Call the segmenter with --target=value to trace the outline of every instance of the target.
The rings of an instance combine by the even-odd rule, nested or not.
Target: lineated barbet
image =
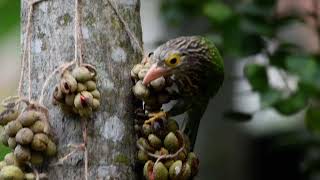
[[[166,77],[170,76],[178,88],[179,92],[179,96],[177,99],[177,103],[167,112],[162,111],[153,115],[154,116],[145,122],[149,123],[164,116],[168,117],[175,116],[186,112],[187,116],[184,121],[187,121],[183,130],[190,140],[192,150],[195,142],[200,121],[206,109],[210,98],[214,96],[222,85],[224,78],[224,66],[223,61],[217,49],[212,42],[201,36],[189,36],[187,37],[181,37],[170,40],[157,48],[154,52],[149,54],[149,58],[152,65],[151,66],[143,80],[143,84],[147,85],[152,81],[162,76]]]

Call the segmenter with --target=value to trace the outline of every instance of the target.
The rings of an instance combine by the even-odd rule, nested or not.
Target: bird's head
[[[191,72],[198,72],[202,70],[206,65],[210,66],[213,64],[219,64],[223,69],[223,64],[220,56],[215,47],[211,44],[204,38],[199,36],[191,36],[187,37],[181,37],[174,39],[170,40],[157,48],[156,50],[148,55],[152,65],[151,66],[143,80],[143,84],[147,85],[152,81],[164,75],[164,77],[173,75],[177,76],[184,75]],[[216,63],[212,61],[220,61]],[[214,59],[218,56],[217,60]]]

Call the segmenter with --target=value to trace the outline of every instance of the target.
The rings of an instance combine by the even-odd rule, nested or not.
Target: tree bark
[[[89,179],[136,179],[134,169],[135,149],[135,142],[133,124],[133,108],[132,104],[130,70],[132,66],[141,60],[142,56],[130,39],[121,22],[109,4],[107,0],[82,0],[81,5],[82,27],[84,52],[84,62],[91,64],[96,67],[98,74],[98,88],[101,93],[101,107],[88,121],[88,165]],[[32,100],[38,100],[44,82],[53,71],[62,64],[74,60],[74,19],[75,11],[74,0],[48,0],[35,4],[32,23],[31,62]],[[56,157],[49,160],[42,170],[48,174],[49,179],[55,180],[62,179],[84,179],[84,153],[80,150],[71,155],[62,165],[55,165],[58,159],[74,150],[67,145],[72,144],[79,144],[83,142],[81,125],[79,116],[65,115],[58,106],[51,105],[52,93],[59,79],[58,73],[45,89],[44,104],[49,110],[51,129],[55,137],[58,147],[58,153]],[[142,37],[140,18],[140,0],[117,0],[113,2],[118,8],[121,15],[140,42]],[[22,4],[22,39],[25,36],[28,6],[25,0],[21,0]],[[26,75],[23,80],[23,94],[27,96],[28,89],[27,66],[23,70]]]

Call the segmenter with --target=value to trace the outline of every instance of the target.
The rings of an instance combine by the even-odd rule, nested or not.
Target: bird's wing
[[[187,113],[186,125],[184,129],[185,134],[189,137],[190,142],[190,146],[191,150],[193,150],[196,140],[199,126],[201,118],[202,118],[204,113],[205,113],[209,100],[209,98],[200,98],[193,103],[191,107],[187,112]]]

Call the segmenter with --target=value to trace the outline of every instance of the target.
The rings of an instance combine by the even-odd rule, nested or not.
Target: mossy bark
[[[89,179],[135,179],[134,165],[135,153],[135,144],[133,124],[133,108],[132,104],[130,70],[133,65],[141,60],[142,56],[130,39],[122,24],[109,4],[107,0],[100,0],[88,1],[82,0],[82,25],[84,53],[84,61],[96,67],[98,74],[98,87],[101,93],[101,107],[88,121],[88,165]],[[32,67],[31,74],[32,100],[39,100],[40,92],[45,81],[49,74],[62,64],[74,60],[74,17],[75,13],[74,0],[47,0],[39,3],[34,6],[32,25],[32,36],[31,49]],[[42,171],[47,172],[49,179],[84,179],[84,153],[80,150],[73,154],[61,165],[55,165],[58,159],[72,151],[68,144],[79,144],[83,142],[80,120],[79,116],[67,115],[62,112],[59,106],[55,106],[51,104],[52,92],[60,76],[56,75],[45,90],[44,103],[50,111],[50,122],[58,147],[58,153],[57,157],[49,160],[46,166],[42,167]],[[141,42],[140,4],[139,0],[116,0],[115,3],[119,11],[131,30]],[[21,0],[22,8],[22,40],[25,36],[26,24],[28,8],[25,0]],[[27,95],[28,78],[24,77],[23,83],[24,95]],[[27,74],[27,66],[23,71]]]

